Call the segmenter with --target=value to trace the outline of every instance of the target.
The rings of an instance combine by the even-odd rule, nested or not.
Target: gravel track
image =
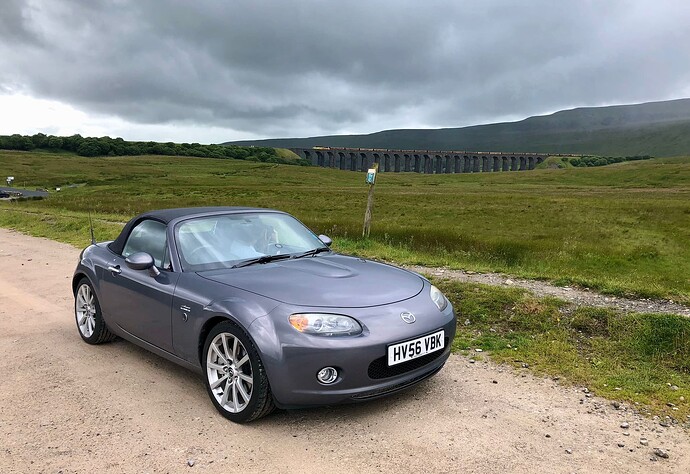
[[[586,397],[581,388],[560,386],[552,380],[534,377],[527,371],[509,369],[483,361],[471,364],[466,357],[453,355],[438,376],[399,395],[362,404],[276,413],[253,424],[241,426],[228,422],[215,411],[198,376],[122,340],[94,348],[81,342],[74,322],[70,284],[79,249],[0,228],[0,473],[184,472],[336,472],[690,472],[690,436],[678,427],[661,428],[656,420],[639,417],[627,406],[617,411],[604,399]],[[664,460],[653,453],[655,446],[665,449],[670,457]],[[639,442],[643,437],[650,441],[646,447]],[[624,422],[631,424],[627,430],[619,426]]]
[[[567,301],[577,306],[585,306],[608,307],[628,312],[677,314],[690,317],[690,308],[672,301],[644,299],[633,299],[600,294],[592,291],[576,288],[555,286],[544,281],[520,279],[497,273],[482,273],[418,266],[404,266],[409,270],[436,277],[466,282],[470,282],[498,286],[513,286],[526,289],[538,296],[553,296]]]

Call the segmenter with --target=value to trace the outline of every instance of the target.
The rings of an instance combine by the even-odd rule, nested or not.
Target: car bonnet
[[[392,266],[358,258],[339,255],[323,255],[292,260],[285,260],[239,268],[197,272],[201,277],[261,295],[288,304],[300,306],[339,308],[350,308],[376,306],[398,302],[415,296],[421,292],[424,286],[424,280],[416,274]]]

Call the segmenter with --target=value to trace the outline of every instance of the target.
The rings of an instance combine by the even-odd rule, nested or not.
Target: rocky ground
[[[216,413],[198,376],[123,341],[95,347],[84,344],[78,336],[73,314],[70,281],[79,251],[71,246],[0,229],[0,473],[182,472],[530,472],[690,472],[690,435],[680,428],[636,414],[632,407],[597,398],[582,387],[563,387],[553,380],[535,377],[526,369],[515,370],[454,355],[436,377],[399,395],[363,404],[276,413],[250,425],[234,425]]]

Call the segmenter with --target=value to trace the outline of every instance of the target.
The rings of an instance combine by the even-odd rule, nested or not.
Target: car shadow
[[[330,425],[337,426],[343,423],[349,423],[366,420],[373,417],[379,417],[387,413],[392,414],[410,407],[427,404],[430,392],[434,392],[439,383],[438,376],[434,376],[402,391],[380,398],[354,403],[284,410],[277,410],[270,415],[243,426],[248,427],[274,429],[278,427],[291,429],[299,424],[303,429],[311,425]],[[120,352],[120,357],[132,358],[132,366],[137,363],[144,363],[167,375],[169,382],[177,385],[189,395],[193,394],[198,400],[216,413],[208,397],[201,374],[187,369],[123,339],[119,339],[107,345],[114,351]],[[131,377],[138,377],[135,372]],[[121,361],[126,365],[127,361]]]

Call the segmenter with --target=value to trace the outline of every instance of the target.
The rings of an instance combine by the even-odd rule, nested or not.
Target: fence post
[[[367,176],[367,182],[369,185],[367,204],[364,220],[363,232],[362,237],[368,238],[370,234],[370,230],[373,204],[374,200],[374,191],[376,176],[378,171],[379,163],[374,163],[372,168],[368,171]]]

